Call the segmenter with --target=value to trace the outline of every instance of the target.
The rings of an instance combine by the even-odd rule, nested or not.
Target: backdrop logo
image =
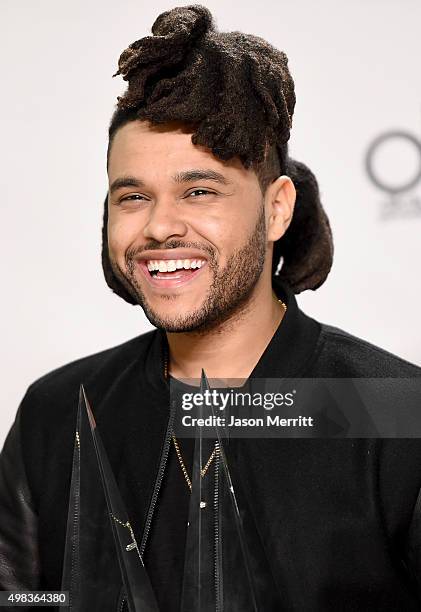
[[[387,195],[387,199],[382,202],[382,218],[388,218],[408,216],[421,216],[421,140],[412,134],[402,130],[387,131],[375,138],[368,148],[365,159],[366,171],[372,183],[380,190]]]

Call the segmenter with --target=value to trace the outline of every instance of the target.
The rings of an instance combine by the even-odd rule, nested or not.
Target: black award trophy
[[[62,591],[69,591],[69,611],[74,612],[91,612],[95,610],[115,612],[122,610],[126,600],[129,612],[159,612],[149,579],[143,564],[135,537],[113,474],[83,387],[81,387],[79,401],[70,492],[66,542],[62,581]]]
[[[278,591],[274,583],[267,560],[260,544],[255,525],[249,521],[245,522],[243,514],[240,509],[237,485],[234,486],[227,451],[229,440],[223,427],[213,424],[211,436],[203,434],[203,427],[196,427],[192,480],[192,487],[187,534],[181,612],[268,612],[281,609]],[[202,419],[212,416],[213,423],[217,423],[214,407],[206,411],[202,403],[198,408],[197,418]],[[203,370],[200,390],[202,394],[211,388]],[[213,467],[204,473],[204,465],[214,451]]]

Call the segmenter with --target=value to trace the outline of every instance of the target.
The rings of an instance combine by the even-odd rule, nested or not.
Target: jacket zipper
[[[175,414],[175,408],[171,407],[165,436],[159,464],[158,473],[155,482],[154,489],[149,507],[141,542],[139,550],[142,560],[144,553],[151,526],[153,516],[158,496],[164,475],[169,453],[171,439]],[[127,600],[124,596],[119,607],[119,612],[122,612]]]
[[[222,535],[220,529],[219,502],[219,490],[220,466],[219,445],[217,441],[217,451],[215,455],[215,460],[214,495],[214,568],[215,590],[215,612],[223,612],[223,587],[222,578],[220,574],[221,562],[222,562],[221,555],[221,539]]]
[[[175,410],[172,406],[170,409],[170,413],[160,461],[158,472],[146,520],[143,534],[140,546],[140,555],[143,557],[147,541],[158,496],[162,482],[168,457],[175,415]]]
[[[126,602],[127,601],[125,597],[124,596],[121,600],[119,607],[119,608],[118,612],[123,612],[123,609]]]

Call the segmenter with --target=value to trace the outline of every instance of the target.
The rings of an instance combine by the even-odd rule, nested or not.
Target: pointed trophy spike
[[[201,375],[200,390],[202,394],[205,390],[210,390],[210,387],[208,379],[205,372],[203,368],[202,369]]]
[[[205,479],[202,476],[202,467],[205,463],[210,451],[209,446],[211,441],[203,439],[202,428],[196,425],[191,476],[191,492],[185,551],[185,557],[183,583],[180,612],[210,612],[216,610],[214,590],[213,539],[214,522],[212,516],[212,505],[214,493],[213,481],[209,478]],[[204,393],[209,386],[204,370],[202,368],[200,387],[200,392]],[[197,414],[199,419],[204,417],[204,406],[199,404]],[[210,510],[207,516],[204,510],[206,506]]]
[[[65,548],[63,563],[61,590],[65,591],[69,591],[70,604],[76,612],[81,608],[80,599],[80,585],[75,582],[74,575],[74,568],[79,568],[80,562],[79,533],[80,529],[79,518],[80,480],[80,439],[79,437],[81,426],[82,389],[80,389],[79,400],[75,433],[71,479],[69,494],[68,513]]]
[[[129,521],[127,512],[105,450],[91,409],[86,394],[83,388],[84,401],[91,429],[92,437],[94,444],[107,505],[119,563],[128,601],[129,612],[159,612],[148,574],[145,569],[132,526]],[[133,556],[132,550],[136,550],[137,555]]]
[[[196,425],[192,475],[192,483],[186,544],[181,612],[211,612],[217,610],[241,610],[241,612],[259,612],[264,609],[275,609],[258,607],[256,597],[253,570],[251,565],[250,552],[246,543],[242,519],[232,481],[224,444],[226,442],[223,430],[217,423],[215,408],[210,402],[214,425],[210,437],[203,437],[203,427]],[[201,394],[211,390],[205,371],[202,368],[200,386]],[[197,407],[198,421],[206,417],[204,402]],[[205,464],[208,468],[205,474],[203,468]],[[213,456],[213,461],[209,462],[209,456]]]
[[[213,403],[211,401],[211,409],[214,420],[214,425],[215,435],[218,447],[218,451],[222,472],[221,476],[224,480],[227,488],[228,497],[231,501],[232,515],[234,519],[235,530],[236,532],[249,588],[249,602],[250,610],[254,612],[258,612],[258,608],[255,589],[255,583],[250,563],[250,554],[248,549],[244,532],[243,523],[228,463],[225,446],[225,437],[222,428],[217,424],[216,415]],[[203,370],[202,381],[204,376],[209,390],[210,388]]]
[[[88,417],[89,422],[91,429],[91,431],[95,429],[96,429],[96,422],[89,403],[84,386],[81,383],[80,388],[80,401],[85,407]]]
[[[64,568],[62,584],[70,593],[72,611],[77,612],[84,612],[89,609],[104,609],[103,600],[111,601],[116,597],[115,588],[119,591],[123,582],[129,612],[158,612],[158,608],[149,578],[145,569],[129,518],[97,427],[84,386],[80,385],[69,509]],[[104,521],[102,540],[106,539],[106,554],[111,556],[103,558],[102,569],[105,583],[100,589],[91,587],[100,584],[92,578],[99,566],[99,562],[92,568],[97,552],[103,553],[93,527],[99,525],[93,516]],[[108,557],[108,562],[104,568],[104,560]]]

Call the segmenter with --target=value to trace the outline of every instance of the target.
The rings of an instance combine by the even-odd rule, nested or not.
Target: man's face
[[[109,181],[109,215],[108,234],[110,259],[114,272],[141,305],[152,324],[170,332],[205,331],[229,318],[245,304],[262,283],[262,271],[271,265],[267,240],[264,201],[254,170],[245,170],[239,160],[220,161],[207,148],[191,144],[191,133],[181,126],[153,126],[143,121],[132,121],[116,131],[110,152],[108,169]]]

